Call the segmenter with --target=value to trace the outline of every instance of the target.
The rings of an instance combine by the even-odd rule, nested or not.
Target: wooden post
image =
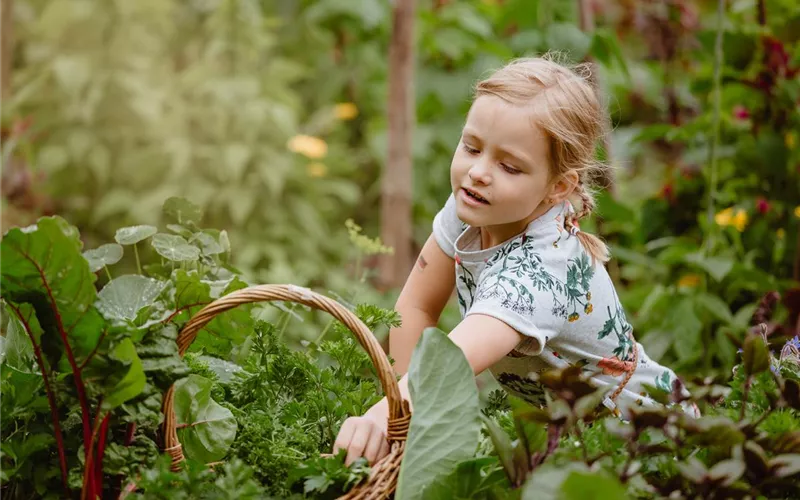
[[[11,94],[11,80],[13,48],[13,0],[0,0],[0,101],[6,102]]]
[[[394,0],[393,5],[393,23],[389,53],[388,120],[388,154],[385,172],[382,179],[381,220],[381,236],[385,245],[394,248],[394,255],[382,255],[380,263],[380,287],[385,289],[402,286],[413,265],[412,242],[412,157],[411,146],[415,109],[413,85],[414,71],[414,38],[415,0]]]

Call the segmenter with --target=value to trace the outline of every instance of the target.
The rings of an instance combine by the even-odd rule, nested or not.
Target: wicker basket
[[[180,356],[184,355],[200,330],[217,315],[243,304],[266,301],[295,302],[328,312],[350,329],[367,352],[376,369],[389,404],[389,415],[387,436],[390,446],[389,454],[373,466],[370,477],[342,498],[352,500],[381,499],[389,497],[395,490],[409,425],[411,414],[408,402],[402,399],[394,372],[382,348],[369,329],[350,311],[336,301],[304,288],[291,285],[260,285],[238,290],[209,304],[192,317],[180,333],[177,340]],[[164,421],[163,430],[165,449],[171,455],[174,470],[178,468],[184,457],[177,433],[176,419],[173,406],[174,386],[165,393],[163,404]]]

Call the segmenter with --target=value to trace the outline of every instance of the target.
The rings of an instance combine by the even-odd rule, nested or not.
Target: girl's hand
[[[333,452],[335,456],[341,448],[347,450],[346,462],[348,466],[359,457],[365,457],[371,465],[375,463],[388,454],[390,449],[386,436],[386,428],[387,422],[385,418],[381,421],[376,417],[368,415],[348,418],[343,424],[335,441]]]

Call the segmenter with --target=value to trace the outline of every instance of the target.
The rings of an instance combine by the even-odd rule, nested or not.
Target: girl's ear
[[[552,186],[550,192],[550,196],[557,204],[567,199],[574,191],[577,187],[580,181],[580,176],[576,170],[569,170],[560,176],[560,177]]]

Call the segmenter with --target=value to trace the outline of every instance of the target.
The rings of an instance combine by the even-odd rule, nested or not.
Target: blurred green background
[[[4,14],[2,128],[2,227],[28,225],[41,215],[58,214],[79,227],[87,249],[112,241],[117,227],[159,223],[162,203],[170,196],[185,196],[205,209],[205,226],[227,230],[235,264],[254,282],[305,285],[348,301],[369,301],[391,307],[398,290],[379,290],[370,285],[377,258],[345,221],[352,218],[371,238],[380,234],[381,177],[387,164],[387,79],[393,8],[390,0],[3,0]],[[449,166],[476,80],[514,57],[564,50],[573,61],[594,60],[613,124],[608,157],[615,168],[614,185],[601,193],[598,212],[590,225],[610,243],[615,258],[608,264],[639,337],[652,357],[696,375],[729,367],[760,298],[772,290],[782,294],[769,334],[777,340],[798,334],[800,309],[798,240],[800,221],[800,7],[795,0],[734,0],[725,2],[720,24],[717,2],[678,0],[419,0],[415,20],[415,127],[413,133],[413,238],[417,249],[430,234],[432,218],[449,195]],[[442,327],[451,328],[459,320],[455,306],[442,317]],[[580,26],[581,7],[593,17],[593,26]]]

